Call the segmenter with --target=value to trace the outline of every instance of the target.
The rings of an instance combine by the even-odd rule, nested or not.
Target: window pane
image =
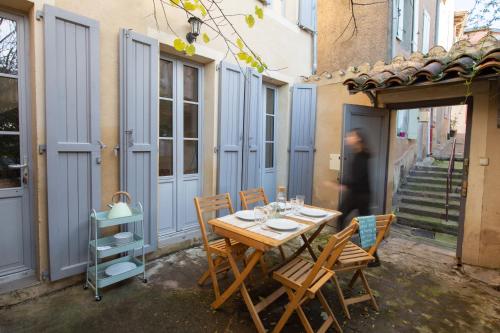
[[[160,114],[159,118],[160,123],[159,134],[160,137],[173,137],[173,120],[172,101],[164,100],[160,100]]]
[[[19,131],[18,120],[18,102],[17,79],[2,77],[0,77],[0,131]]]
[[[3,73],[17,75],[18,71],[17,54],[17,42],[16,21],[9,20],[0,16],[0,73]]]
[[[21,186],[21,182],[20,178],[21,170],[17,169],[10,169],[8,165],[15,164],[20,164],[20,152],[19,135],[0,135],[0,189],[2,188],[17,187]]]
[[[266,168],[270,168],[274,167],[274,158],[273,160],[274,152],[274,144],[272,143],[266,143],[265,148],[265,166]]]
[[[272,89],[267,88],[266,91],[266,113],[269,114],[274,114],[275,110],[274,111],[275,101],[275,97],[274,90]]]
[[[274,116],[266,115],[266,141],[274,141]]]
[[[184,138],[198,138],[198,105],[192,104],[184,103]]]
[[[187,66],[184,66],[184,100],[198,102],[198,70],[199,69]]]
[[[198,140],[185,140],[184,143],[184,174],[194,174],[198,173]]]
[[[170,61],[160,60],[160,96],[167,98],[173,98],[173,63]]]
[[[169,176],[173,175],[173,140],[169,139],[160,139],[159,144],[159,176]]]

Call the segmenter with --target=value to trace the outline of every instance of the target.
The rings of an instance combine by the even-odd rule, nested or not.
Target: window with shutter
[[[413,26],[412,49],[413,52],[418,51],[418,46],[419,26],[419,0],[414,0],[413,13],[413,17],[414,21]]]
[[[302,28],[311,31],[316,31],[316,0],[300,0],[299,5],[299,20],[298,25]]]
[[[404,1],[406,0],[398,0],[397,12],[398,24],[396,38],[400,39],[398,40],[403,40],[404,26]]]

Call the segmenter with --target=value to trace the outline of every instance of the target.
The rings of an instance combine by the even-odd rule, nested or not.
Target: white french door
[[[32,225],[30,197],[30,183],[29,176],[31,169],[29,147],[29,135],[27,97],[25,80],[26,76],[25,32],[25,18],[0,11],[0,255],[0,282],[18,278],[30,272],[34,265]]]
[[[267,85],[263,85],[263,102],[262,113],[263,119],[262,148],[262,155],[263,167],[261,168],[262,172],[262,185],[269,200],[274,201],[276,192],[276,148],[277,112],[278,108],[277,89],[273,86],[265,84]]]
[[[193,198],[201,194],[201,149],[202,97],[202,68],[197,65],[179,60],[162,56],[160,60],[159,87],[159,153],[158,198],[159,220],[158,224],[159,240],[161,245],[177,242],[186,237],[189,233],[198,231],[198,224],[193,203]]]

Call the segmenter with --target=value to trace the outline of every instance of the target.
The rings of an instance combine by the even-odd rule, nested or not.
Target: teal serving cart
[[[129,278],[142,274],[144,283],[147,283],[144,241],[144,232],[143,209],[141,203],[138,203],[137,208],[132,208],[132,215],[125,217],[108,219],[108,211],[97,212],[93,209],[90,215],[88,257],[86,278],[84,289],[87,289],[89,285],[95,292],[95,300],[99,302],[102,298],[100,293],[100,289]],[[133,239],[126,243],[122,244],[117,244],[113,236],[101,237],[101,230],[113,226],[127,226],[127,229],[133,233]],[[135,268],[126,271],[116,275],[109,276],[104,272],[109,266],[124,262],[130,262],[136,264]],[[104,259],[112,256],[119,257],[111,260],[104,261]]]

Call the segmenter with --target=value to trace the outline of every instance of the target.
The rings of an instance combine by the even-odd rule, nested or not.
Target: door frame
[[[31,93],[30,60],[30,38],[29,19],[25,14],[3,8],[0,8],[0,14],[8,19],[15,20],[20,28],[18,31],[18,39],[17,43],[18,47],[18,99],[20,134],[23,129],[26,131],[25,135],[20,135],[20,145],[25,147],[25,151],[28,165],[28,185],[23,187],[27,192],[26,196],[28,209],[26,226],[28,226],[27,233],[30,244],[22,244],[27,249],[29,245],[30,261],[26,269],[13,271],[12,273],[0,277],[0,283],[16,280],[25,277],[34,275],[39,271],[38,262],[36,255],[36,250],[39,246],[38,239],[35,234],[38,230],[38,226],[35,222],[35,206],[34,189],[35,175],[34,160],[35,162],[32,140],[32,126]]]
[[[461,96],[463,97],[445,98],[441,99],[417,101],[398,103],[387,103],[386,106],[391,112],[400,109],[414,108],[437,107],[446,106],[463,105],[463,104],[467,105],[466,124],[466,131],[464,147],[464,160],[468,159],[470,165],[470,150],[472,126],[473,104],[473,96]],[[456,254],[459,266],[461,265],[464,236],[464,229],[466,206],[468,195],[464,197],[461,194],[460,199],[460,208]],[[462,178],[462,182],[468,182],[468,171],[464,172]]]
[[[387,133],[386,154],[386,168],[384,178],[384,185],[383,187],[384,191],[382,203],[382,211],[386,213],[387,195],[388,169],[389,164],[390,148],[390,132],[391,128],[389,108],[380,108],[371,106],[361,105],[354,105],[357,107],[366,108],[367,112],[373,112],[386,113],[389,118],[387,122]],[[343,103],[343,112],[341,140],[341,160],[339,174],[338,179],[340,183],[342,183],[344,174],[343,173],[345,157],[344,144],[344,139],[346,135],[346,115],[348,111],[348,106],[352,105],[354,104]],[[343,191],[340,192],[338,199],[338,204],[339,208],[343,198]]]
[[[177,70],[177,63],[181,66],[186,65],[197,68],[199,72],[198,90],[199,88],[198,115],[198,178],[200,186],[200,193],[203,193],[204,170],[204,153],[203,149],[204,133],[203,127],[204,121],[204,101],[205,97],[204,90],[204,65],[164,52],[160,51],[159,60],[171,61],[173,64],[173,95],[172,100],[173,134],[174,174],[171,176],[161,176],[157,175],[157,189],[159,194],[159,187],[160,183],[174,182],[175,197],[178,198],[178,186],[177,173],[179,166],[177,143],[180,138],[176,138],[178,127],[178,119],[176,114],[179,105],[183,103],[183,99],[179,99],[179,90],[177,87],[179,81]],[[157,234],[159,247],[175,244],[181,241],[200,236],[199,224],[197,223],[190,227],[184,229],[180,229],[177,223],[178,217],[177,207],[175,207],[174,215],[175,229],[171,232],[159,234],[159,227]],[[158,196],[158,217],[161,204],[159,195]],[[158,131],[159,129],[159,102],[158,104]],[[158,76],[158,87],[160,83],[160,76]],[[158,99],[160,99],[160,93],[158,89]],[[159,150],[159,135],[157,145]],[[183,135],[179,140],[184,140]],[[183,112],[178,114],[182,116]],[[160,222],[158,219],[158,227]]]
[[[260,132],[261,138],[261,142],[260,142],[262,151],[261,154],[261,184],[263,188],[265,185],[264,180],[265,174],[270,173],[275,173],[274,193],[266,193],[266,194],[270,201],[274,201],[275,195],[276,195],[277,185],[276,181],[277,179],[277,167],[276,163],[277,161],[276,157],[277,145],[277,131],[278,105],[279,91],[278,87],[274,85],[269,83],[263,82],[262,85],[261,118],[262,127]],[[273,168],[266,168],[265,164],[266,162],[266,127],[267,115],[266,111],[267,101],[267,89],[273,90],[274,94],[274,116],[273,125]]]

